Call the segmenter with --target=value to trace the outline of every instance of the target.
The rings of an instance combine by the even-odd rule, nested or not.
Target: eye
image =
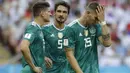
[[[57,10],[57,12],[61,12],[61,10]]]
[[[63,11],[63,13],[67,13],[67,11]]]

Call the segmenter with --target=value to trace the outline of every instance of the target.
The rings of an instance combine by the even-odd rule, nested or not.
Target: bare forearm
[[[102,40],[103,44],[107,45],[111,45],[111,40],[110,33],[109,33],[107,25],[101,25],[102,29]]]
[[[110,40],[110,34],[109,34],[107,25],[101,25],[102,29],[102,39],[108,41],[106,40]]]
[[[25,49],[27,50],[22,50],[22,53],[26,61],[33,70],[35,66],[33,63],[30,53],[30,51],[26,49],[30,49],[28,48]]]
[[[74,56],[69,56],[67,57],[69,62],[70,62],[71,66],[75,71],[77,73],[83,73],[80,67],[79,66],[77,61]]]
[[[100,41],[103,45],[107,47],[111,45],[111,39],[110,35],[108,31],[108,28],[106,24],[105,17],[105,7],[101,5],[100,5],[99,6],[98,5],[96,10],[98,22],[101,26],[102,30],[102,36],[98,37]]]

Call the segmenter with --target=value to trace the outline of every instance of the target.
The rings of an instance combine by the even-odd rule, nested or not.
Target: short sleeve
[[[34,29],[36,28],[28,27],[27,27],[24,34],[23,39],[28,40],[31,44],[33,42],[35,38],[35,34],[36,34]]]
[[[97,41],[96,39],[97,44],[101,44],[101,43],[98,38],[99,37],[102,35],[102,29],[100,24],[97,24],[96,27],[97,31],[96,35],[97,37]]]
[[[30,32],[26,33],[25,32],[24,39],[30,41],[28,42],[32,43],[35,37],[34,33],[28,33]]]
[[[73,31],[70,27],[68,30],[67,28],[66,34],[67,32],[64,43],[68,42],[67,43],[69,44],[64,45],[65,47],[65,49],[73,50],[75,47],[75,36]]]
[[[96,32],[97,37],[98,37],[102,35],[102,32],[101,25],[99,24],[96,25],[97,33]]]

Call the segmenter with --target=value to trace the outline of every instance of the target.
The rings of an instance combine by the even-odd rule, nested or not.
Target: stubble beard
[[[60,21],[56,19],[57,23],[62,24],[66,21]]]

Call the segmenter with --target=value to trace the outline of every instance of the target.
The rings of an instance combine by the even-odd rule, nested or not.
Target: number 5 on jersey
[[[62,49],[64,44],[65,47],[66,46],[68,46],[68,39],[63,39],[65,40],[58,40],[58,49]]]

